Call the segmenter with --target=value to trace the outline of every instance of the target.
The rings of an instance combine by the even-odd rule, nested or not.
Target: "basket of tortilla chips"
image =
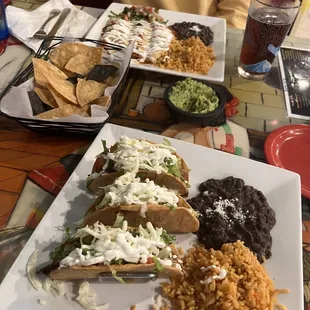
[[[126,57],[130,59],[125,53],[125,49],[117,45],[104,43],[95,40],[83,39],[65,39],[61,37],[51,37],[45,40],[52,40],[52,44],[47,50],[43,50],[44,42],[28,67],[10,83],[0,98],[0,110],[1,114],[16,120],[22,125],[32,130],[65,133],[96,134],[109,119],[112,115],[114,105],[120,98],[129,68],[129,61],[124,60]],[[20,100],[15,98],[25,98]]]

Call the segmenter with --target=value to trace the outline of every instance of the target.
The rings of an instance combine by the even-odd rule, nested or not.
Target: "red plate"
[[[275,130],[267,137],[264,148],[267,161],[271,164],[297,173],[301,176],[302,193],[306,198],[310,199],[310,126],[306,125],[287,125],[289,126],[284,126]]]

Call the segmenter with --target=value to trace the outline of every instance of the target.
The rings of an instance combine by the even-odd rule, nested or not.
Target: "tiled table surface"
[[[55,197],[29,181],[29,172],[41,169],[57,167],[63,169],[63,158],[73,152],[77,148],[82,148],[81,154],[83,154],[89,143],[89,139],[79,139],[67,141],[65,137],[58,140],[52,137],[42,139],[36,134],[23,129],[14,122],[1,117],[0,122],[0,198],[6,205],[5,210],[0,210],[0,241],[7,241],[7,234],[22,227],[22,231],[15,232],[20,236],[25,233],[31,233]],[[226,69],[224,85],[239,99],[238,114],[233,117],[233,121],[247,128],[259,131],[264,138],[267,133],[278,127],[292,123],[301,123],[302,121],[287,118],[282,92],[271,87],[262,82],[247,81],[239,77],[237,73],[237,67],[243,35],[241,30],[228,29],[227,34]],[[136,93],[137,104],[136,109],[142,109],[145,105],[161,99],[167,82],[163,79],[148,79],[142,80],[135,84],[140,89]],[[303,210],[303,231],[305,270],[304,269],[305,285],[306,300],[310,302],[310,279],[308,266],[310,262],[307,258],[310,254],[310,207],[304,203]],[[20,243],[0,250],[0,257],[8,269],[26,240],[27,235]],[[35,9],[46,0],[13,0],[13,5],[24,9],[31,10]],[[310,48],[310,40],[291,38],[287,38],[285,45],[303,48]],[[99,17],[103,10],[77,6],[95,17]],[[27,206],[29,216],[24,219],[20,212]],[[7,269],[0,268],[0,283]],[[11,258],[12,252],[17,252]],[[41,204],[38,209],[36,204]]]

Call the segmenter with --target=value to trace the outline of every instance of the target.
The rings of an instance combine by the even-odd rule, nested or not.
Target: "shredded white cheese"
[[[94,300],[95,297],[96,299],[96,295],[95,293],[90,291],[89,282],[85,281],[81,282],[79,287],[78,296],[76,299],[79,304],[85,309],[90,310],[106,310],[109,308],[109,304],[107,303],[101,305],[97,305]]]
[[[236,220],[241,224],[243,224],[246,218],[246,215],[244,214],[242,209],[236,207],[235,203],[239,200],[237,199],[222,199],[222,197],[219,197],[219,200],[215,201],[214,200],[213,207],[215,209],[206,209],[206,214],[211,214],[211,215],[215,213],[219,214],[223,219],[229,222],[231,221],[230,217]]]
[[[42,288],[42,284],[37,275],[36,269],[38,252],[36,249],[29,258],[26,267],[26,271],[28,279],[32,285],[36,290],[40,290]]]
[[[154,310],[158,310],[162,308],[160,307],[168,307],[170,309],[172,305],[171,306],[171,302],[168,299],[164,298],[160,295],[158,295],[154,298],[155,300],[155,304],[153,306]]]
[[[140,225],[137,231],[138,232],[135,236],[129,231],[127,221],[124,221],[122,228],[114,228],[106,226],[98,222],[91,226],[87,226],[78,230],[74,237],[75,238],[82,238],[88,235],[92,235],[94,239],[90,245],[83,244],[80,248],[75,249],[66,257],[60,262],[60,267],[75,266],[88,266],[100,263],[107,264],[111,263],[112,261],[121,259],[129,263],[140,263],[145,264],[149,260],[147,259],[157,255],[161,259],[164,265],[172,265],[172,256],[170,247],[160,238],[163,232],[163,228],[154,228],[150,222],[147,223],[145,229]]]
[[[54,297],[63,296],[65,295],[65,282],[63,281],[57,280],[53,280],[49,277],[47,277],[43,283],[43,288],[46,292],[51,293]]]
[[[126,173],[120,177],[111,185],[104,188],[105,194],[102,200],[96,207],[98,209],[102,208],[102,207],[107,205],[111,206],[124,205],[141,205],[141,210],[140,214],[144,217],[147,210],[146,204],[164,204],[174,208],[177,207],[179,200],[177,193],[173,190],[168,189],[155,184],[154,182],[147,179],[142,183],[139,178],[135,178],[131,173]]]
[[[156,171],[158,173],[168,173],[168,165],[178,164],[179,160],[175,153],[176,149],[170,146],[163,144],[154,144],[144,140],[131,139],[126,136],[122,136],[116,141],[117,147],[116,152],[101,155],[108,161],[112,160],[114,163],[114,170],[128,172],[135,174],[140,170]]]
[[[144,218],[146,217],[147,205],[146,203],[145,203],[141,205],[140,212],[140,216]]]

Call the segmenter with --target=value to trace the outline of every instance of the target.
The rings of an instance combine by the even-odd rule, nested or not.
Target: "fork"
[[[48,18],[47,19],[40,28],[32,37],[33,38],[41,40],[45,38],[46,38],[47,34],[44,30],[45,27],[49,21],[60,14],[60,10],[56,9],[52,9],[54,10],[51,10]]]

